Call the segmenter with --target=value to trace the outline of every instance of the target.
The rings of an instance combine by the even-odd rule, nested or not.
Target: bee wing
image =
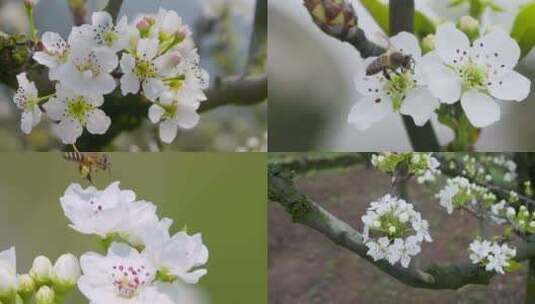
[[[382,41],[383,43],[383,47],[389,52],[391,51],[393,47],[388,36],[382,32],[381,31],[377,31],[375,34],[376,37],[378,41]]]

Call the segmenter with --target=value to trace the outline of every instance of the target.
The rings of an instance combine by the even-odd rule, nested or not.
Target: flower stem
[[[37,31],[35,27],[33,15],[33,5],[29,4],[24,4],[27,17],[28,17],[29,26],[30,28],[31,38],[34,43],[37,43]]]
[[[38,103],[38,104],[42,104],[43,103],[56,94],[54,92],[53,94],[45,95],[47,96],[40,97],[37,99]]]

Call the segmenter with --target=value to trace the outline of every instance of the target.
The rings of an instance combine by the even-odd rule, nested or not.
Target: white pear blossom
[[[38,92],[34,82],[30,82],[27,77],[25,72],[17,75],[17,79],[19,86],[13,98],[14,101],[17,107],[22,110],[21,123],[21,129],[25,134],[29,134],[33,128],[40,122],[42,114],[41,110],[39,107],[39,101]]]
[[[152,284],[156,274],[156,270],[147,256],[143,253],[139,253],[136,249],[132,248],[125,244],[113,242],[109,248],[106,256],[91,252],[85,254],[81,256],[80,261],[83,274],[78,281],[78,287],[81,292],[90,302],[95,304],[118,303],[134,303],[138,304],[149,303],[154,303],[155,299],[159,299],[157,290]]]
[[[111,123],[111,119],[99,108],[104,102],[103,95],[82,95],[59,84],[56,87],[56,92],[55,96],[50,98],[48,102],[43,106],[48,116],[59,123],[56,127],[56,132],[62,140],[64,144],[74,144],[82,134],[84,127],[92,134],[104,134],[108,129]]]
[[[422,126],[430,119],[433,112],[439,107],[439,102],[421,82],[420,76],[416,73],[417,69],[412,69],[403,70],[399,69],[395,72],[387,72],[390,79],[387,79],[383,73],[379,73],[371,76],[366,76],[366,69],[370,63],[374,61],[377,57],[369,57],[364,62],[363,66],[357,73],[355,80],[356,90],[365,97],[353,107],[348,117],[348,122],[354,124],[359,130],[364,130],[370,127],[370,125],[382,119],[391,113],[398,112],[405,115],[410,115],[418,126]],[[411,55],[417,68],[422,57],[422,53],[418,41],[414,35],[406,32],[402,32],[389,39],[395,51],[398,51],[405,55]]]
[[[81,41],[72,46],[69,58],[64,67],[57,75],[58,80],[65,86],[83,95],[102,95],[111,93],[115,89],[116,85],[115,79],[111,76],[111,72],[118,66],[118,60],[116,55],[112,50],[107,47],[97,47],[93,48],[90,44]]]
[[[170,63],[166,55],[158,56],[159,48],[159,43],[157,39],[141,39],[138,43],[137,49],[135,57],[130,54],[123,54],[120,62],[121,68],[124,74],[121,79],[121,91],[124,96],[130,93],[137,94],[141,86],[144,94],[149,100],[154,101],[162,94],[165,88],[163,77],[167,76],[163,72],[167,70]]]
[[[128,45],[128,37],[129,27],[127,17],[123,16],[119,21],[116,26],[113,24],[113,20],[110,14],[104,11],[92,13],[92,24],[86,24],[73,28],[72,39],[74,41],[79,41],[81,40],[97,46],[102,46],[109,47],[113,52],[117,52],[127,47]]]
[[[475,240],[469,245],[471,263],[484,265],[486,271],[494,271],[501,274],[506,273],[504,268],[510,266],[510,261],[516,256],[516,249],[510,247],[506,244],[500,244],[496,242]]]
[[[13,294],[17,289],[16,259],[16,251],[14,247],[10,247],[12,248],[0,252],[0,296],[9,296]]]
[[[209,255],[207,247],[203,243],[201,234],[189,235],[183,231],[177,233],[171,237],[165,229],[167,222],[166,222],[151,233],[145,235],[146,250],[157,269],[164,274],[174,276],[189,284],[196,284],[202,276],[206,274],[207,270],[200,267],[207,263]]]
[[[179,127],[186,129],[190,129],[194,127],[198,124],[200,118],[197,110],[200,104],[198,103],[190,103],[181,101],[175,102],[162,101],[158,104],[152,105],[149,110],[149,119],[154,123],[160,122],[159,131],[161,140],[166,143],[171,143],[175,138]]]
[[[363,231],[363,239],[365,244],[368,248],[367,254],[377,261],[383,259],[388,260],[393,265],[400,262],[403,267],[407,268],[410,262],[411,257],[417,255],[421,249],[421,245],[422,241],[433,242],[429,232],[429,226],[428,222],[422,219],[420,213],[416,212],[412,205],[402,200],[387,194],[378,201],[371,202],[366,214],[361,218],[364,224]]]
[[[45,32],[42,36],[41,41],[43,45],[44,49],[43,51],[34,52],[33,59],[39,63],[49,68],[49,76],[50,80],[59,80],[58,76],[62,71],[63,68],[69,57],[70,51],[70,47],[68,43],[58,34],[53,32]]]
[[[517,43],[507,34],[503,31],[498,29],[491,31],[471,44],[467,36],[450,22],[438,26],[436,34],[436,50],[425,55],[421,62],[419,70],[423,76],[422,80],[429,88],[433,96],[439,99],[442,103],[452,104],[460,100],[463,109],[470,122],[476,127],[485,127],[500,119],[500,109],[495,100],[516,101],[522,101],[530,94],[531,81],[527,78],[513,70],[520,57],[520,49]]]

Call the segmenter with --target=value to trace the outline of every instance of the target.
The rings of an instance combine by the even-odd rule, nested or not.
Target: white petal
[[[25,134],[29,134],[31,131],[34,124],[33,121],[33,116],[31,112],[24,111],[22,112],[21,121],[21,129]]]
[[[511,69],[515,67],[520,57],[521,53],[520,47],[518,46],[517,42],[501,29],[495,29],[474,42],[471,52],[472,52],[471,56],[477,61],[487,59],[500,65],[504,65],[508,68]]]
[[[38,94],[37,89],[34,82],[30,82],[27,77],[26,73],[21,73],[16,76],[19,87],[23,89],[25,91],[25,95],[28,96],[37,97]]]
[[[355,105],[351,110],[348,116],[348,122],[355,125],[357,129],[362,130],[368,129],[372,124],[382,119],[388,114],[393,112],[390,99],[385,99],[378,103],[376,103],[373,99],[367,98],[363,98],[363,100],[355,104]]]
[[[154,101],[160,96],[165,89],[165,86],[163,82],[159,79],[154,78],[150,78],[143,81],[143,90],[144,94],[149,100]]]
[[[395,49],[400,52],[406,55],[412,55],[413,59],[418,60],[421,56],[421,50],[417,38],[413,34],[406,32],[400,32],[400,33],[390,38],[390,42]]]
[[[8,249],[1,252],[0,253],[0,263],[4,266],[8,267],[9,272],[13,273],[14,275],[16,272],[16,251],[15,247],[12,247]]]
[[[51,53],[61,53],[68,48],[67,45],[66,41],[57,33],[53,32],[46,32],[42,35],[41,40],[46,50]]]
[[[137,53],[140,58],[144,60],[150,60],[154,58],[157,54],[158,52],[159,43],[157,39],[141,39],[138,43],[137,49]]]
[[[140,85],[140,81],[136,76],[134,73],[129,72],[127,73],[126,73],[122,76],[120,81],[121,85],[121,91],[123,96],[125,96],[129,93],[135,94],[139,91]]]
[[[179,28],[181,24],[181,20],[177,13],[175,11],[169,10],[165,16],[163,21],[162,22],[162,27],[165,32],[169,33],[173,33],[179,30]]]
[[[132,71],[135,67],[135,59],[132,55],[128,54],[124,54],[121,58],[120,63],[121,70],[125,73]]]
[[[464,93],[461,99],[461,104],[464,111],[469,120],[474,126],[479,128],[487,126],[499,120],[500,118],[500,109],[498,104],[490,97],[475,90],[471,90],[465,93]]]
[[[50,68],[56,67],[58,65],[58,61],[57,58],[44,52],[35,52],[32,58],[40,64]]]
[[[165,112],[165,111],[162,107],[156,104],[153,104],[149,109],[149,113],[148,113],[150,121],[153,123],[158,123]]]
[[[87,124],[86,126],[88,131],[92,134],[105,134],[109,127],[111,123],[111,119],[101,110],[99,109],[95,109],[89,113],[87,119]]]
[[[102,11],[98,12],[96,12],[92,14],[92,24],[95,25],[100,25],[104,27],[108,27],[113,25],[113,20],[111,16],[108,12]]]
[[[437,63],[431,60],[423,60],[418,63],[417,68],[418,74],[423,75],[423,81],[428,86],[431,93],[443,103],[451,104],[456,102],[460,99],[462,86],[460,78],[450,69],[440,63]]]
[[[422,126],[430,119],[432,114],[434,110],[438,108],[439,104],[438,100],[432,96],[428,89],[422,87],[418,87],[408,92],[408,93],[400,108],[400,113],[411,116],[417,126]]]
[[[51,97],[48,102],[43,105],[43,107],[45,110],[46,114],[49,118],[53,120],[58,121],[62,120],[66,111],[66,107],[65,103],[58,99],[59,98]]]
[[[190,103],[178,103],[177,106],[175,119],[178,125],[183,128],[188,129],[194,128],[198,124],[200,117],[197,111],[199,105],[198,103],[194,104]]]
[[[167,143],[171,143],[175,138],[177,134],[178,127],[173,120],[165,120],[160,124],[159,129],[160,137],[163,142]]]
[[[83,93],[88,94],[101,94],[105,95],[110,93],[114,91],[117,85],[117,83],[113,77],[109,74],[101,74],[95,78],[87,85],[87,89],[82,91]]]
[[[106,73],[110,73],[117,67],[118,63],[118,59],[116,55],[112,50],[107,47],[99,47],[93,50],[96,60],[96,64],[100,67],[100,71]]]
[[[491,84],[488,88],[491,95],[498,99],[503,100],[508,100],[521,101],[525,99],[529,96],[531,87],[531,81],[527,78],[520,74],[514,71],[510,71],[501,75],[497,78],[491,80]]]
[[[453,65],[469,60],[470,42],[467,36],[461,31],[457,29],[453,23],[445,23],[437,27],[436,36],[436,52],[445,63]]]
[[[370,96],[381,96],[383,93],[383,84],[376,75],[368,76],[363,76],[359,74],[355,79],[355,85],[357,92],[363,95]]]
[[[79,122],[71,118],[66,118],[59,123],[56,128],[59,136],[64,144],[74,144],[79,136],[80,137],[83,131],[82,127]]]

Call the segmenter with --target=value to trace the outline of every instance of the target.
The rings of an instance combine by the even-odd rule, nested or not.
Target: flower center
[[[156,69],[153,63],[149,61],[138,61],[134,70],[135,73],[138,78],[142,79],[151,78],[156,76]]]
[[[93,110],[94,108],[93,106],[89,104],[81,97],[78,98],[73,100],[69,100],[67,103],[67,115],[77,120],[78,121],[83,125],[85,125],[87,113]]]
[[[111,28],[110,29],[105,31],[101,33],[101,39],[104,45],[111,46],[116,40],[117,42],[118,37],[117,33]]]
[[[86,58],[82,59],[77,65],[76,63],[76,67],[80,72],[84,72],[88,71],[91,73],[90,77],[95,77],[99,75],[100,73],[100,67],[97,60],[96,56],[92,51],[91,54]]]
[[[380,224],[380,227],[373,227],[386,234],[390,238],[392,239],[405,237],[408,233],[410,229],[406,223],[402,223],[400,219],[393,212],[389,212],[382,215],[378,220]]]
[[[111,275],[113,280],[113,284],[115,288],[118,295],[124,298],[132,298],[138,295],[140,289],[146,285],[149,281],[151,277],[151,273],[147,271],[145,266],[140,264],[137,265],[133,264],[127,264],[119,263],[112,266],[112,270]]]
[[[485,68],[480,66],[476,64],[472,61],[470,61],[458,70],[458,73],[463,83],[463,87],[466,91],[472,88],[478,88],[483,87],[486,81],[487,76],[487,72]]]
[[[416,81],[413,78],[412,74],[408,70],[407,72],[398,74],[398,73],[389,72],[389,80],[385,78],[386,82],[384,86],[384,92],[392,98],[393,108],[397,112],[400,108],[402,103],[406,96],[406,92],[411,89],[416,85]]]
[[[165,105],[167,104],[162,104],[159,106],[162,106],[165,111],[162,118],[165,119],[169,119],[174,118],[176,114],[177,108],[175,104],[171,104]]]

